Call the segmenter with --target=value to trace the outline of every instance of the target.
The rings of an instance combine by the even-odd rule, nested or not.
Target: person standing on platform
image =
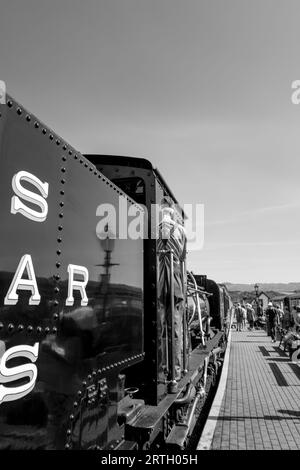
[[[242,305],[241,307],[243,312],[243,318],[242,323],[243,329],[246,329],[246,324],[247,314],[247,310],[245,306],[246,305]]]
[[[289,329],[292,325],[293,321],[293,317],[288,307],[285,307],[285,308],[282,320],[282,326],[284,330],[289,330]]]
[[[249,304],[247,304],[247,322],[248,320],[250,330],[253,330],[254,326],[255,318],[255,313],[253,307]]]
[[[276,327],[278,324],[278,314],[277,309],[273,306],[272,302],[269,302],[266,311],[266,316],[268,320],[269,328],[272,341],[273,342],[277,341],[276,340]]]
[[[283,311],[278,304],[274,305],[275,309],[276,308],[278,315],[279,324],[282,326],[284,312]]]
[[[300,306],[298,306],[294,309],[293,314],[294,325],[296,332],[299,332],[300,330]]]
[[[242,331],[243,317],[243,313],[244,313],[240,303],[238,303],[236,308],[235,310],[235,314],[237,325],[237,331]]]

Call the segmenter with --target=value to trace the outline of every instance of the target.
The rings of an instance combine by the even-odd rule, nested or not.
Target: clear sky
[[[205,203],[205,239],[204,250],[189,255],[189,266],[196,272],[206,273],[218,281],[247,282],[278,282],[299,281],[300,255],[300,107],[291,103],[291,82],[300,78],[300,0],[25,0],[2,0],[0,11],[0,79],[5,80],[9,93],[83,153],[104,153],[147,157],[158,167],[181,203]]]

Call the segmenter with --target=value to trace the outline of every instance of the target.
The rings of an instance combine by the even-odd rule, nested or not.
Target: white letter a
[[[32,260],[30,255],[26,254],[21,259],[4,301],[4,305],[15,305],[18,301],[19,296],[16,291],[19,290],[31,290],[32,294],[29,300],[29,305],[39,305],[41,298],[38,289],[37,283],[33,266]],[[29,279],[22,279],[22,276],[26,268]]]

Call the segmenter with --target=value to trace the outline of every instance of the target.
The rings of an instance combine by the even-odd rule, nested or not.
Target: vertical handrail
[[[187,350],[187,336],[188,332],[187,325],[187,317],[186,310],[187,312],[186,298],[187,300],[186,293],[186,285],[184,281],[185,277],[185,264],[183,261],[181,264],[182,275],[183,287],[184,290],[183,295],[184,299],[183,310],[182,323],[183,321],[183,372],[185,375],[188,371]]]
[[[172,248],[169,252],[170,260],[170,312],[171,316],[170,323],[171,327],[170,330],[170,334],[171,338],[168,342],[170,346],[169,357],[170,361],[170,365],[169,369],[170,373],[169,380],[169,393],[177,393],[177,383],[175,377],[175,338],[174,315],[175,311],[174,300],[174,264],[173,266],[174,258],[173,252]]]
[[[201,343],[204,347],[205,346],[204,335],[203,329],[201,312],[199,296],[198,291],[198,287],[196,281],[192,272],[190,272],[190,275],[194,284],[196,299],[198,314],[200,329],[200,337]]]

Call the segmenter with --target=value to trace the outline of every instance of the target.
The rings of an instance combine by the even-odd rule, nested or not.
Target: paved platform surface
[[[228,373],[226,387],[211,446],[211,450],[300,450],[300,367],[290,361],[288,355],[278,348],[279,342],[273,343],[264,330],[248,331],[240,332],[232,331]]]

